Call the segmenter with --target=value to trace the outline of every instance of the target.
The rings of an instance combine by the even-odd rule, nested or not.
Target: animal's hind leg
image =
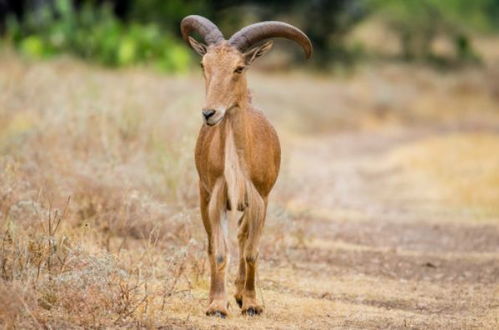
[[[244,247],[245,273],[245,283],[242,300],[242,313],[248,315],[255,315],[263,313],[263,307],[257,303],[256,292],[256,277],[258,254],[258,248],[265,220],[267,203],[266,198],[264,201],[259,195],[253,197],[253,205],[249,204],[248,221],[248,236]]]
[[[211,274],[210,295],[210,304],[206,312],[207,315],[212,315],[224,317],[228,314],[228,303],[225,290],[225,270],[228,263],[227,225],[227,220],[225,214],[225,185],[223,180],[219,179],[213,189],[207,209],[205,212],[208,218],[208,222],[210,230],[209,241],[209,254]]]
[[[238,223],[238,233],[239,255],[239,265],[238,274],[235,283],[236,288],[235,299],[240,308],[242,307],[243,295],[246,279],[246,263],[244,255],[244,251],[247,239],[248,231],[247,218],[244,212]]]

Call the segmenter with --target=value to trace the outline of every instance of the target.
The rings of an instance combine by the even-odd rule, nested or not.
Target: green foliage
[[[409,0],[405,1],[397,0],[366,0],[372,10],[383,15],[386,19],[394,21],[405,21],[406,24],[425,23],[429,21],[437,24],[446,23],[467,31],[490,32],[499,29],[499,20],[497,20],[499,13],[499,0],[419,0],[415,1]]]
[[[451,24],[458,25],[467,30],[474,30],[482,32],[491,32],[499,28],[499,22],[497,18],[499,13],[499,0],[475,0],[471,1],[467,0],[432,0],[428,1],[439,10]]]
[[[215,3],[208,3],[208,1],[202,0],[141,0],[132,2],[129,15],[131,19],[141,22],[154,22],[159,25],[170,31],[178,31],[180,22],[182,18],[188,15],[195,14],[211,17]]]
[[[401,57],[407,60],[429,60],[438,63],[476,63],[480,59],[474,49],[471,36],[475,33],[490,33],[499,30],[499,0],[321,0],[313,1],[291,0],[173,0],[107,1],[85,0],[24,0],[25,7],[22,22],[10,17],[5,23],[5,36],[0,42],[10,42],[28,57],[45,58],[67,53],[108,66],[150,65],[166,72],[185,71],[190,66],[192,53],[178,37],[179,24],[182,18],[190,14],[199,14],[210,18],[227,34],[257,20],[285,20],[300,27],[310,38],[314,46],[314,54],[311,63],[320,68],[354,64],[370,54],[361,44],[352,44],[348,37],[353,28],[371,14],[381,19],[398,38],[401,46]],[[453,54],[436,54],[432,48],[436,38],[446,40],[453,48]],[[303,56],[297,47],[289,47],[296,61],[302,60]],[[121,17],[115,16],[110,4],[115,4],[115,10]],[[0,21],[0,29],[4,27]]]
[[[11,18],[7,25],[8,38],[22,53],[29,57],[44,58],[67,52],[82,58],[95,61],[108,66],[125,66],[150,64],[166,72],[179,72],[188,70],[190,62],[190,55],[185,47],[181,46],[179,41],[169,34],[161,30],[159,24],[144,24],[132,22],[128,23],[121,21],[115,17],[110,8],[106,6],[96,7],[88,3],[78,10],[74,8],[70,0],[57,0],[54,8],[44,7],[34,12],[30,12],[21,23]]]
[[[22,39],[19,45],[20,50],[25,54],[29,54],[31,56],[40,58],[45,56],[52,51],[48,48],[40,37],[32,35]]]

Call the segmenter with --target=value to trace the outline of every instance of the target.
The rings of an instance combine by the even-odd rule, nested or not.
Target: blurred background
[[[0,0],[0,327],[15,328],[289,328],[499,328],[499,0],[322,0],[300,1],[60,0]],[[300,28],[311,38],[315,51],[309,62],[295,43],[277,39],[271,52],[257,61],[247,74],[254,101],[280,133],[283,157],[279,179],[271,196],[267,222],[260,249],[259,298],[267,311],[255,320],[243,317],[232,300],[231,317],[225,320],[206,318],[209,267],[206,256],[206,236],[199,217],[197,176],[192,153],[201,121],[204,87],[197,54],[182,42],[179,30],[180,19],[191,14],[204,15],[217,24],[227,38],[245,25],[264,20],[283,20]],[[233,293],[234,266],[228,274],[229,294]]]
[[[240,1],[172,0],[168,1],[154,0],[137,1],[125,0],[26,0],[14,1],[2,0],[0,4],[0,31],[4,37],[3,42],[18,49],[27,56],[38,58],[48,58],[67,53],[91,61],[109,66],[149,65],[167,72],[186,71],[190,66],[190,52],[181,45],[178,32],[181,19],[189,14],[194,13],[211,18],[229,36],[244,25],[263,20],[284,20],[299,26],[310,38],[314,44],[315,54],[311,65],[321,68],[355,63],[372,58],[389,60],[422,61],[443,66],[482,62],[483,56],[475,47],[476,36],[492,35],[498,31],[499,3],[494,0],[463,1],[459,0],[426,0],[420,1],[368,0],[260,1],[256,0]],[[288,56],[273,64],[280,67],[292,60]]]

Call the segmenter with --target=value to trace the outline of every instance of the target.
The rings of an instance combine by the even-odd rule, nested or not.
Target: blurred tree
[[[203,13],[211,17],[226,31],[234,32],[244,25],[264,20],[277,20],[282,19],[298,26],[310,37],[314,47],[314,53],[313,62],[322,67],[329,62],[337,60],[345,61],[349,59],[352,54],[345,47],[344,39],[347,34],[367,13],[364,2],[360,0],[315,0],[311,1],[293,0],[222,0],[218,1],[206,1]]]
[[[476,62],[478,57],[472,46],[470,34],[474,31],[484,32],[493,31],[499,28],[499,0],[426,0],[410,1],[388,0],[366,0],[372,13],[380,17],[394,33],[398,36],[402,50],[404,59],[431,59],[435,58],[431,45],[438,36],[448,40],[454,45],[455,55],[455,60],[462,62],[471,61]]]
[[[210,1],[196,0],[142,0],[140,1],[133,1],[130,6],[129,18],[143,23],[147,23],[154,22],[160,25],[167,30],[172,31],[178,31],[180,22],[185,15],[196,14],[211,16],[214,5]]]
[[[21,0],[17,1],[4,0],[0,0],[0,33],[5,33],[6,23],[8,17],[13,16],[18,19],[22,19],[22,15],[24,11],[24,1]]]
[[[345,47],[345,38],[352,28],[366,16],[366,11],[361,1],[336,0],[332,1],[324,0],[317,0],[304,2],[300,1],[295,1],[296,5],[293,11],[294,15],[303,15],[305,31],[313,43],[316,51],[316,63],[322,66],[329,62],[334,60],[349,61],[353,54]]]
[[[70,0],[46,0],[45,4],[31,10],[24,8],[25,12],[19,20],[11,18],[7,21],[7,39],[25,55],[29,57],[44,58],[61,53],[68,53],[109,66],[123,66],[140,64],[153,66],[165,71],[184,71],[189,67],[190,57],[188,51],[174,35],[161,30],[157,24],[141,24],[133,21],[125,22],[117,18],[112,2],[100,1],[82,1],[78,3]],[[29,2],[30,7],[35,2]]]

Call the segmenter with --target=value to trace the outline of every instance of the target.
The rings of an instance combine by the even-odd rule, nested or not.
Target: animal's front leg
[[[212,245],[214,248],[210,256],[211,276],[210,299],[210,304],[206,312],[207,315],[219,316],[224,318],[228,313],[227,306],[228,308],[228,302],[225,289],[226,283],[226,270],[229,258],[227,245],[221,241],[225,241],[222,227],[220,226],[213,226]],[[226,222],[226,219],[221,220]]]
[[[248,236],[246,242],[244,251],[245,269],[245,284],[242,296],[242,314],[249,315],[251,316],[261,314],[263,311],[263,306],[258,304],[256,296],[256,276],[258,256],[258,248],[264,224],[266,212],[266,202],[258,195],[254,195],[253,201],[249,204],[248,211]]]
[[[215,185],[208,207],[208,214],[211,228],[210,243],[211,250],[209,254],[211,273],[210,298],[210,304],[206,312],[207,315],[219,316],[223,318],[228,315],[228,303],[225,288],[225,274],[228,263],[227,225],[227,218],[225,214],[225,194],[223,181],[219,180]]]
[[[238,234],[239,252],[239,265],[238,274],[235,283],[236,288],[235,299],[240,308],[242,307],[243,301],[243,296],[246,280],[246,263],[244,255],[244,251],[246,244],[248,232],[248,228],[246,219],[244,213],[239,222]]]
[[[210,299],[210,304],[206,312],[206,315],[213,316],[218,316],[224,318],[228,315],[228,302],[225,290],[225,272],[227,261],[227,257],[222,259],[214,255],[210,255],[211,276]]]

